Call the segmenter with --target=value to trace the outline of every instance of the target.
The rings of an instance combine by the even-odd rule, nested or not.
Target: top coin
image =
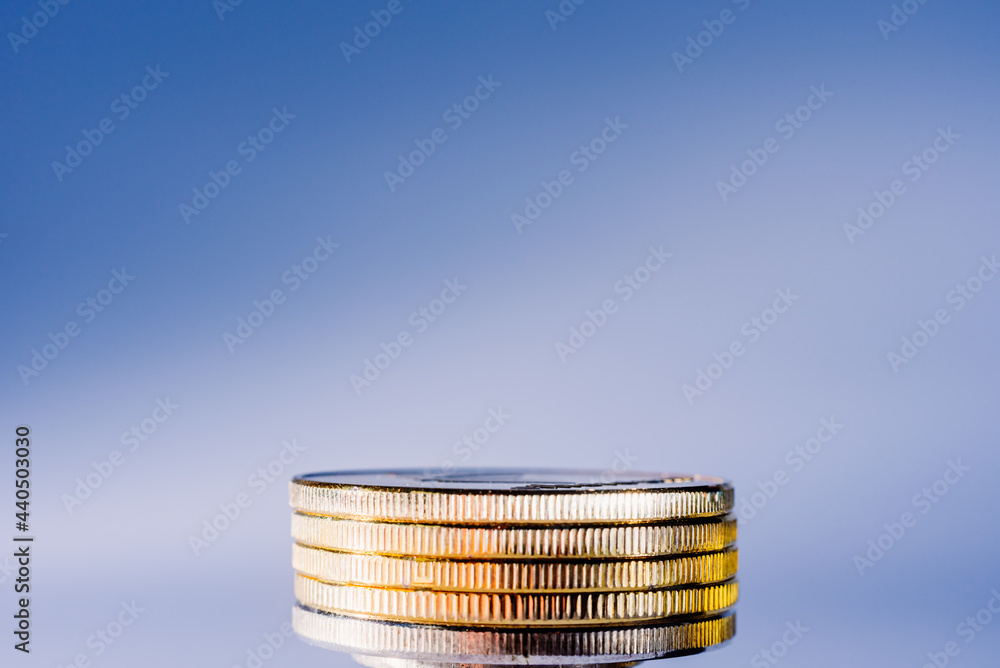
[[[442,472],[413,469],[345,471],[308,474],[295,477],[290,484],[290,503],[297,511],[337,517],[384,521],[455,524],[468,523],[524,524],[649,522],[723,515],[733,508],[733,487],[725,480],[708,476],[646,472],[628,472],[612,475],[608,471],[573,469],[469,469]]]

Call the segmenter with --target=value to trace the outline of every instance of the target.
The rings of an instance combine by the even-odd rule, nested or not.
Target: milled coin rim
[[[735,547],[713,552],[681,555],[663,558],[616,560],[530,560],[459,560],[390,555],[361,554],[321,548],[295,543],[293,547],[292,564],[296,572],[325,582],[400,589],[429,589],[440,591],[500,593],[509,592],[614,591],[643,590],[720,582],[737,575],[738,551]]]
[[[404,524],[346,519],[295,512],[292,516],[292,537],[298,542],[310,546],[357,553],[474,559],[551,559],[582,558],[625,559],[722,550],[735,543],[737,530],[736,515],[730,515],[669,524],[593,525],[542,527],[461,526],[426,524]]]
[[[715,613],[732,607],[738,599],[738,583],[735,577],[720,583],[656,590],[608,592],[526,592],[447,592],[428,590],[408,590],[327,583],[296,572],[294,588],[297,601],[308,608],[344,615],[424,624],[501,627],[520,626],[562,627],[612,625],[658,621],[673,617]]]
[[[724,479],[697,475],[661,473],[644,473],[632,479],[592,484],[515,484],[502,481],[489,488],[463,487],[461,483],[427,481],[424,473],[416,469],[402,469],[394,471],[349,471],[306,474],[294,477],[289,486],[290,506],[299,511],[348,518],[376,519],[384,521],[453,523],[480,522],[521,524],[627,522],[651,522],[692,517],[706,517],[725,514],[732,510],[734,502],[733,486]],[[561,473],[602,475],[600,471],[545,469],[468,469],[450,473],[455,476],[464,471],[477,475],[532,472],[540,475]],[[366,476],[419,475],[421,484],[405,485],[378,485],[362,482]],[[316,480],[321,476],[340,476],[340,481]]]
[[[584,664],[640,661],[696,652],[729,641],[736,632],[735,614],[731,611],[701,618],[650,625],[636,625],[616,628],[510,629],[491,630],[393,622],[355,618],[308,609],[300,604],[292,609],[292,625],[297,634],[307,642],[328,649],[358,654],[431,661],[510,665],[542,665],[558,663]]]

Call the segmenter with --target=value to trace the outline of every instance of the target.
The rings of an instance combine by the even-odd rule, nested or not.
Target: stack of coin
[[[612,476],[600,471],[525,469],[469,469],[435,473],[413,470],[318,473],[295,477],[290,486],[296,605],[293,611],[293,627],[307,642],[351,653],[364,665],[384,668],[436,664],[620,664],[699,652],[734,636],[737,583],[736,519],[732,514],[733,488],[721,479],[692,475],[634,473]]]

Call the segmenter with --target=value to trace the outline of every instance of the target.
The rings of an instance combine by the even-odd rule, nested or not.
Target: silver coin
[[[290,487],[290,503],[297,511],[346,518],[405,522],[547,524],[555,522],[579,523],[646,522],[723,515],[733,508],[733,487],[723,479],[696,475],[647,472],[631,472],[610,478],[604,471],[544,469],[459,469],[448,472],[429,472],[412,469],[389,471],[351,471],[309,474],[293,478]]]
[[[629,663],[697,652],[729,640],[735,633],[735,615],[731,611],[714,616],[650,625],[595,629],[552,630],[474,629],[402,623],[356,618],[315,611],[299,605],[293,608],[293,628],[306,641],[325,648],[361,655],[425,662],[486,664],[493,665],[529,665]]]

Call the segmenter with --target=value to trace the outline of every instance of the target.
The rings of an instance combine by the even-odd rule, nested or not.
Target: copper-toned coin
[[[718,582],[735,576],[737,569],[737,550],[732,548],[721,551],[664,558],[617,560],[526,561],[522,560],[487,561],[481,560],[452,560],[342,552],[294,544],[292,567],[300,573],[326,582],[406,589],[428,589],[440,591],[509,592],[551,591],[613,591],[642,590]]]
[[[539,527],[510,527],[464,526],[370,522],[294,513],[292,519],[292,538],[308,546],[361,553],[473,559],[529,558],[550,559],[581,558],[626,559],[721,550],[736,541],[736,516],[701,519],[694,523]]]
[[[715,584],[672,589],[618,592],[546,593],[508,593],[450,592],[394,589],[325,583],[297,573],[295,577],[295,592],[297,600],[306,607],[333,613],[397,621],[436,624],[485,625],[500,627],[541,625],[550,626],[618,625],[637,622],[662,620],[669,617],[721,612],[736,603],[739,584],[733,579]]]

